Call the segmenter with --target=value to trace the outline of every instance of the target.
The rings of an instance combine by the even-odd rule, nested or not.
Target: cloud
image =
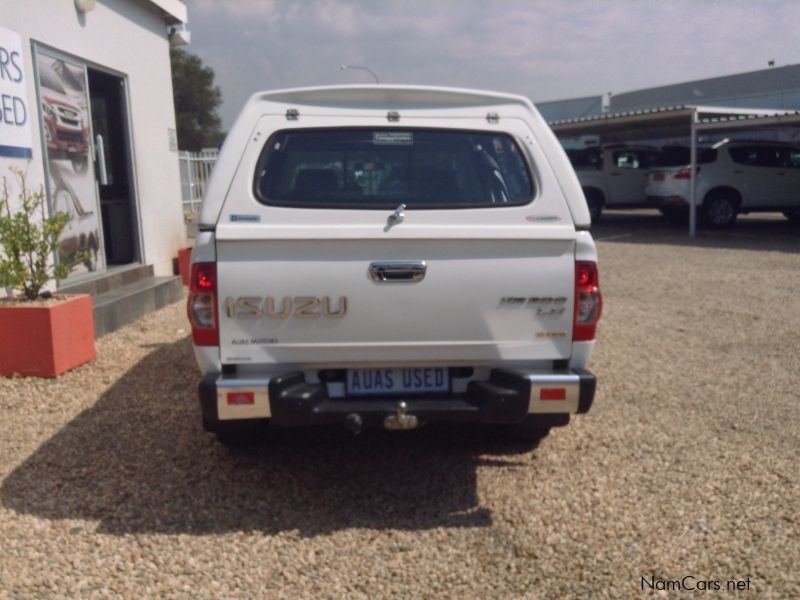
[[[229,0],[225,1],[215,0],[189,0],[188,5],[190,17],[195,13],[203,15],[203,17],[224,14],[247,19],[268,17],[274,13],[276,0]]]
[[[669,2],[492,0],[228,0],[188,0],[193,45],[189,48],[215,69],[224,96],[223,121],[228,127],[247,96],[260,89],[371,81],[368,73],[338,70],[341,63],[366,65],[378,74],[382,82],[451,85],[492,89],[525,94],[537,101],[622,91],[766,67],[769,58],[783,64],[798,61],[794,29],[800,20],[800,3],[774,1],[754,3],[741,0],[714,2],[675,0]]]

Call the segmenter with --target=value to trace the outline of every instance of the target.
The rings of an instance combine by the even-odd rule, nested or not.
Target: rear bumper
[[[411,396],[336,398],[329,396],[327,385],[323,383],[306,383],[302,372],[293,372],[270,378],[257,379],[213,374],[206,376],[199,385],[199,394],[205,428],[214,432],[216,423],[249,419],[268,419],[278,426],[343,425],[355,415],[363,426],[389,426],[386,422],[401,413],[411,415],[420,423],[435,421],[509,424],[519,422],[530,414],[540,415],[543,422],[552,420],[554,424],[570,414],[588,412],[593,402],[597,380],[591,372],[581,369],[553,372],[510,371],[494,369],[488,381],[470,382],[464,394],[433,397]]]

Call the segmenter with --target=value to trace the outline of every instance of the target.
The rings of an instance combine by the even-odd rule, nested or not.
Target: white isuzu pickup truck
[[[523,97],[459,89],[382,85],[308,88],[258,93],[249,100],[226,139],[206,192],[192,262],[188,310],[196,358],[203,375],[199,390],[204,427],[230,445],[250,439],[266,426],[343,425],[355,433],[366,427],[409,430],[435,420],[505,424],[510,434],[538,436],[590,408],[595,392],[595,376],[587,370],[601,308],[596,249],[589,231],[590,217],[579,182],[560,144],[530,101]]]

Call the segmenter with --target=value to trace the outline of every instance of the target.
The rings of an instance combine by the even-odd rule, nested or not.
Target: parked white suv
[[[262,425],[344,425],[355,433],[368,426],[407,430],[434,420],[507,424],[518,433],[536,435],[591,407],[596,379],[587,369],[601,308],[595,245],[588,231],[590,218],[578,181],[556,138],[528,99],[489,92],[402,86],[347,86],[257,93],[249,100],[228,136],[210,181],[200,216],[200,231],[193,252],[188,308],[196,357],[203,375],[199,390],[204,427],[229,444],[258,432]]]
[[[779,142],[739,141],[724,140],[712,146],[698,149],[696,195],[699,214],[705,224],[718,228],[732,225],[738,214],[760,211],[781,211],[790,219],[800,219],[800,148]],[[692,172],[689,164],[677,167],[655,169],[651,172],[647,188],[647,198],[650,205],[677,213],[686,213],[688,207]]]
[[[656,147],[641,145],[617,145],[566,150],[584,192],[593,223],[599,219],[604,208],[640,208],[646,206],[645,192],[651,167],[660,164],[660,152]]]

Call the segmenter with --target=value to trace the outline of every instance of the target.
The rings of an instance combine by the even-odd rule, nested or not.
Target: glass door
[[[87,66],[37,48],[36,55],[38,93],[41,104],[42,131],[46,147],[46,166],[48,195],[51,212],[65,212],[71,218],[61,236],[58,259],[75,267],[64,283],[69,283],[106,270],[106,261],[101,223],[101,215],[95,171],[87,72]]]

